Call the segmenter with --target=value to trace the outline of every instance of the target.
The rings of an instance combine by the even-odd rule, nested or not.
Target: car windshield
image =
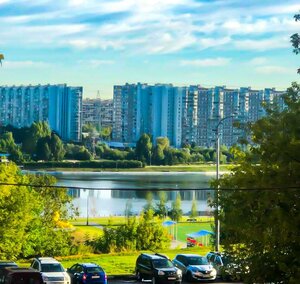
[[[191,265],[207,265],[209,264],[207,259],[204,257],[189,257],[188,260],[188,264]]]
[[[59,263],[49,263],[47,264],[42,264],[41,267],[41,271],[44,272],[63,272],[65,271],[61,264]]]
[[[86,269],[87,273],[92,273],[103,272],[102,268],[98,267],[94,266],[96,267],[87,267]]]
[[[152,261],[154,269],[155,268],[169,268],[174,267],[173,263],[169,260],[167,259],[156,259]]]

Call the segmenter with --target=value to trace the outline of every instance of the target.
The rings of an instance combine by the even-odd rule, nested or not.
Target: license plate
[[[93,279],[98,278],[100,278],[100,276],[92,276]]]
[[[168,280],[176,280],[176,278],[174,277],[168,277]]]

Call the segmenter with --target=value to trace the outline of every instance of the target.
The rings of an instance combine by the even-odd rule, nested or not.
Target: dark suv
[[[182,273],[180,269],[176,268],[170,260],[165,255],[157,254],[147,254],[143,253],[137,258],[135,270],[137,279],[138,281],[147,280],[151,279],[153,284],[158,283],[173,283],[180,284],[182,279]]]
[[[31,268],[22,268],[10,267],[6,267],[0,270],[0,283],[3,284],[44,284],[41,274],[37,271]]]

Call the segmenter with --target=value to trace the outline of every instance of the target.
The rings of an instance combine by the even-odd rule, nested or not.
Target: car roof
[[[59,263],[57,260],[51,257],[40,257],[36,259],[43,264],[44,263]]]
[[[176,258],[178,256],[191,257],[203,257],[203,256],[196,254],[180,254],[176,255]]]
[[[36,272],[40,274],[38,271],[32,268],[28,268],[12,267],[6,267],[5,269],[6,271],[14,273],[15,272],[29,273]]]
[[[99,265],[95,263],[78,263],[78,264],[83,266],[86,267],[99,267]]]
[[[151,254],[143,253],[142,255],[146,256],[152,259],[168,259],[167,256],[162,255],[158,254]]]

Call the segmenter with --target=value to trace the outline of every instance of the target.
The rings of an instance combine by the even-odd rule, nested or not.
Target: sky
[[[72,86],[84,86],[84,97],[95,97],[98,92],[101,98],[111,98],[113,94],[113,85],[142,82],[151,84],[160,83],[171,83],[177,86],[196,84],[209,87],[219,85],[236,88],[250,86],[254,89],[261,89],[267,87],[274,87],[280,90],[285,89],[294,81],[299,80],[296,70],[300,65],[300,55],[293,54],[289,36],[300,31],[300,23],[294,21],[293,16],[300,11],[300,2],[292,0],[279,1],[275,0],[99,0],[66,0],[62,1],[34,0],[0,0],[0,52],[5,56],[0,73],[0,85],[57,84],[66,83]]]

